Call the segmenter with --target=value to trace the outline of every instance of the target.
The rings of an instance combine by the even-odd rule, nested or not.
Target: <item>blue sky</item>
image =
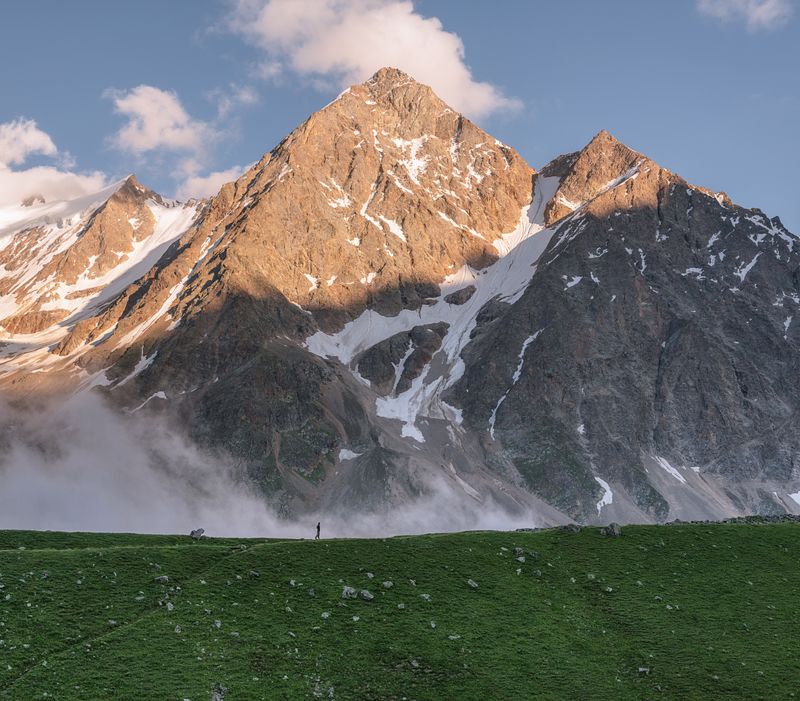
[[[383,65],[398,65],[430,85],[495,136],[516,148],[536,168],[562,152],[579,149],[601,128],[697,184],[728,192],[739,205],[759,207],[800,235],[800,201],[796,165],[800,157],[800,15],[796,0],[605,0],[466,2],[459,0],[226,0],[117,3],[28,0],[5,5],[0,31],[0,187],[9,199],[47,177],[80,189],[136,171],[142,181],[164,194],[204,194],[273,147],[291,129],[335,96],[347,82],[363,79]]]

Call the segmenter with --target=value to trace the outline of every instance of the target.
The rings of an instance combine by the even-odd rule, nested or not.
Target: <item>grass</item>
[[[0,699],[142,699],[207,701],[218,684],[228,688],[225,700],[332,698],[365,699],[784,699],[800,694],[800,524],[782,523],[769,525],[733,524],[625,527],[621,538],[605,538],[593,527],[574,535],[560,530],[532,532],[482,532],[369,540],[280,541],[102,534],[0,532]],[[374,601],[341,599],[343,585],[371,591]],[[525,561],[517,561],[513,548],[523,548]],[[166,585],[153,579],[167,574]]]

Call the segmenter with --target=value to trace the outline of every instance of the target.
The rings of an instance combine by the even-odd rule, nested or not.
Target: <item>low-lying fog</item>
[[[534,525],[534,516],[509,515],[496,507],[477,503],[453,492],[443,481],[432,488],[433,495],[379,514],[307,514],[301,522],[278,518],[264,500],[236,476],[235,470],[186,443],[155,422],[114,414],[97,397],[83,394],[43,409],[23,411],[0,405],[0,529],[185,533],[202,526],[210,536],[313,537],[317,520],[322,522],[322,536],[371,536],[474,529],[509,529]]]

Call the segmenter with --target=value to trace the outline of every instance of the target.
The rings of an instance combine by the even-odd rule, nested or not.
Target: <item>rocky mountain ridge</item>
[[[158,417],[204,448],[241,465],[282,512],[388,508],[444,486],[474,506],[497,504],[512,512],[532,511],[539,520],[659,520],[800,511],[796,311],[800,301],[799,240],[776,219],[734,205],[726,195],[694,186],[601,131],[583,150],[557,158],[537,173],[516,153],[443,104],[431,90],[394,69],[383,69],[312,116],[234,183],[209,200],[184,206],[165,201],[130,178],[60,221],[31,218],[2,232],[0,295],[6,346],[0,350],[0,387],[9,396],[67,389],[101,393],[118,409]]]

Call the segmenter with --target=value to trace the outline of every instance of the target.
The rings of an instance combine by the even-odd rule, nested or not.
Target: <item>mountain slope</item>
[[[800,584],[800,527],[797,523],[627,526],[620,538],[608,538],[589,528],[575,534],[559,529],[536,532],[479,532],[380,539],[286,540],[204,538],[196,543],[187,536],[0,532],[0,582],[3,586],[0,698],[16,701],[46,698],[106,698],[111,688],[116,698],[207,699],[224,687],[227,699],[401,699],[547,698],[552,699],[744,699],[792,697],[800,671],[793,641],[798,642],[797,588]],[[342,598],[344,587],[369,591],[373,599]]]
[[[797,239],[776,220],[735,205],[723,194],[696,187],[601,131],[583,150],[558,157],[537,174],[513,151],[446,106],[432,91],[395,69],[382,69],[370,81],[345,91],[211,200],[181,208],[129,181],[65,238],[52,241],[28,226],[3,251],[13,302],[3,323],[12,334],[0,380],[7,390],[66,385],[100,393],[120,410],[158,418],[206,449],[243,467],[281,512],[383,510],[427,494],[445,492],[454,510],[501,508],[542,520],[649,520],[800,510],[796,312],[800,297]],[[35,330],[47,341],[27,346],[22,331]],[[33,251],[38,278],[22,272]],[[93,290],[90,280],[111,280],[113,285]],[[44,255],[31,245],[44,238]]]

